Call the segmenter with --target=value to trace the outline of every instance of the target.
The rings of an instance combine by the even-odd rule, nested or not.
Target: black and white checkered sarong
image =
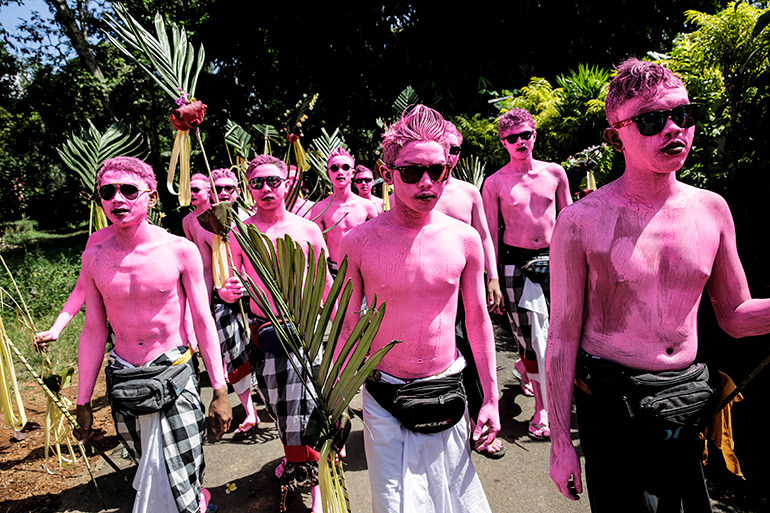
[[[252,376],[257,385],[261,396],[265,403],[267,411],[276,424],[281,439],[284,446],[296,446],[303,445],[302,435],[311,414],[316,404],[315,399],[315,394],[304,386],[301,379],[288,359],[293,358],[298,368],[302,369],[295,356],[288,356],[271,353],[258,349],[252,363]],[[319,352],[312,364],[314,372],[318,372],[322,358],[322,351]],[[304,378],[309,381],[308,377]]]
[[[232,304],[214,300],[212,304],[212,314],[214,318],[223,357],[229,375],[250,361],[247,351],[249,342],[247,331],[244,326],[243,319],[237,302]]]
[[[537,361],[536,354],[532,340],[532,331],[528,311],[518,306],[524,290],[525,276],[521,269],[527,263],[536,261],[541,262],[547,262],[548,256],[548,250],[523,250],[504,245],[501,249],[501,269],[504,281],[504,288],[506,304],[506,312],[520,357],[526,360]],[[513,263],[507,248],[532,253],[531,257],[523,264],[519,262]],[[549,281],[547,277],[541,282],[547,301],[551,300],[550,295]]]
[[[180,396],[164,411],[159,412],[163,439],[163,452],[170,485],[179,513],[194,513],[198,511],[205,467],[202,447],[205,425],[203,407],[198,387],[197,376],[193,373],[187,382]],[[137,417],[122,414],[112,409],[118,437],[127,449],[131,457],[137,462],[142,456],[140,426]],[[159,356],[147,365],[170,365],[188,351],[188,346],[179,346]],[[128,367],[112,354],[108,358],[108,364],[115,369]],[[184,365],[193,364],[189,362]]]

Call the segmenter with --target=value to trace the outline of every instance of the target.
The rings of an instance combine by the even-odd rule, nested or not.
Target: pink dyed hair
[[[460,145],[463,141],[463,137],[461,133],[457,128],[456,125],[449,121],[446,121],[446,128],[448,133],[454,135],[459,139]]]
[[[515,108],[506,112],[499,118],[498,125],[498,135],[502,138],[512,128],[521,124],[526,124],[530,125],[532,129],[536,129],[536,124],[531,114],[528,110],[520,108]]]
[[[230,178],[238,182],[236,175],[228,168],[220,168],[212,171],[211,175],[213,180],[215,181],[220,178]]]
[[[106,160],[97,174],[96,179],[97,188],[101,185],[102,178],[105,172],[112,171],[119,171],[134,174],[146,183],[149,188],[153,190],[157,190],[157,180],[151,166],[139,159],[132,157],[124,156],[120,156]]]
[[[209,181],[209,178],[205,175],[201,173],[196,173],[191,176],[190,181],[199,180]]]
[[[373,174],[371,175],[374,175],[373,171],[367,167],[362,165],[358,165],[355,169],[354,176],[353,174],[354,177],[363,172],[369,172]]]
[[[350,158],[354,162],[356,161],[351,154],[341,146],[336,147],[329,155],[327,161],[327,168],[329,162],[335,157],[342,156]]]
[[[447,133],[447,122],[440,113],[422,104],[418,104],[408,111],[403,112],[401,118],[388,129],[383,136],[382,146],[383,150],[383,159],[386,165],[392,166],[397,158],[401,149],[410,142],[419,141],[435,141],[443,146],[446,158],[448,153],[449,143],[446,137]]]
[[[288,178],[288,165],[282,160],[267,154],[256,156],[250,163],[246,171],[246,176],[248,179],[256,168],[263,165],[274,165],[283,173],[284,177]]]
[[[618,108],[627,101],[636,97],[649,98],[653,96],[661,86],[674,87],[684,87],[682,80],[670,70],[659,64],[640,60],[636,58],[629,58],[616,67],[616,75],[610,80],[605,105],[605,113],[609,123],[618,121],[612,119]]]

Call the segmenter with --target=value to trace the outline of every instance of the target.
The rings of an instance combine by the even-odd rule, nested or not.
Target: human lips
[[[662,148],[662,152],[668,155],[678,155],[686,150],[686,146],[684,142],[679,140],[676,140],[671,142]]]

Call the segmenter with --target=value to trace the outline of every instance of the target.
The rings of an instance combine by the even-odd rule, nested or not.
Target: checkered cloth
[[[506,313],[516,342],[520,357],[525,360],[536,361],[536,352],[533,346],[531,325],[529,320],[528,311],[518,306],[523,293],[525,281],[525,275],[522,269],[526,264],[538,263],[541,270],[545,269],[547,277],[548,261],[548,248],[541,251],[532,251],[532,256],[524,263],[517,265],[505,260],[505,255],[501,256],[501,268],[504,281],[504,286],[506,305]],[[539,282],[545,294],[547,303],[550,309],[550,283],[548,277]]]
[[[212,314],[214,318],[223,357],[227,370],[230,383],[237,383],[244,375],[249,373],[249,368],[244,366],[249,364],[248,346],[249,342],[248,335],[245,329],[238,302],[231,304],[215,299],[212,303]]]
[[[202,447],[205,425],[203,408],[198,387],[197,375],[192,374],[179,397],[164,411],[159,412],[163,439],[163,451],[170,485],[179,513],[194,513],[198,511],[205,466]],[[137,416],[124,415],[112,409],[112,413],[118,436],[134,461],[138,461],[142,456],[140,427]],[[188,351],[188,346],[179,346],[162,354],[146,365],[170,365]],[[108,364],[117,370],[131,366],[112,353],[108,358]],[[192,365],[191,361],[183,365]]]
[[[298,368],[302,368],[295,355],[287,356],[266,352],[260,349],[254,349],[255,357],[252,362],[252,376],[265,403],[267,411],[276,424],[281,439],[284,446],[303,446],[302,435],[312,412],[316,405],[314,393],[303,385],[300,377],[296,372],[289,359],[293,359]],[[315,373],[317,373],[322,359],[322,351],[319,352],[312,364]],[[257,327],[266,321],[250,319],[250,324]],[[252,332],[256,337],[256,328]],[[303,378],[309,381],[309,377]]]

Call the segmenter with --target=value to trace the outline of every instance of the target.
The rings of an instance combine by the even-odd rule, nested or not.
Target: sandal
[[[505,454],[507,449],[498,438],[495,438],[491,445],[487,446],[484,450],[479,450],[478,447],[481,441],[477,441],[474,445],[474,450],[480,454],[491,459],[498,459],[502,458]],[[492,451],[490,450],[496,447],[496,449]]]
[[[544,441],[550,439],[550,430],[548,424],[543,424],[537,423],[530,421],[527,432],[527,435],[534,440],[540,441]]]
[[[249,422],[240,424],[233,434],[233,439],[238,440],[242,439],[247,438],[256,427],[258,427],[258,421],[256,422]]]
[[[534,397],[534,391],[531,382],[528,377],[523,377],[525,374],[523,363],[520,359],[514,363],[514,367],[512,369],[512,373],[519,383],[521,387],[523,395],[529,397]]]

